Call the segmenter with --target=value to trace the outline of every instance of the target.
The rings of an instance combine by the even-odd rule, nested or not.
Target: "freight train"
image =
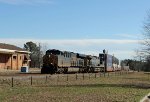
[[[111,55],[105,54],[99,54],[99,56],[94,56],[82,54],[66,51],[62,51],[54,49],[49,49],[51,50],[47,50],[46,53],[43,57],[43,65],[41,71],[42,74],[50,74],[59,73],[76,72],[88,72],[105,71],[114,71],[121,70],[118,68],[119,62],[119,60],[115,57]]]

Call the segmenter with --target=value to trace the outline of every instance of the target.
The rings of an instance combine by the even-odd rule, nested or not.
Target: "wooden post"
[[[68,80],[68,73],[67,75],[67,82]]]
[[[47,81],[47,77],[46,75],[45,82],[46,84]]]
[[[109,76],[109,71],[108,73],[108,78]]]
[[[84,72],[83,74],[83,81],[84,79]]]
[[[59,78],[59,74],[57,77],[57,84],[58,86]]]
[[[59,74],[58,76],[58,82],[59,80]]]
[[[31,77],[31,86],[32,84],[32,75]]]
[[[148,80],[150,80],[150,72],[148,75]]]
[[[76,81],[78,79],[77,72],[76,74]]]
[[[14,80],[12,76],[12,88],[14,85]]]

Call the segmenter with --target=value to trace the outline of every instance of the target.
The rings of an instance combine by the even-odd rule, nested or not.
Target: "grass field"
[[[142,97],[143,97],[150,92],[150,77],[147,75],[141,72],[141,73],[136,72],[134,73],[119,75],[110,74],[109,76],[97,76],[96,79],[94,74],[91,74],[90,78],[89,79],[88,74],[84,76],[84,81],[82,78],[82,74],[78,76],[78,80],[75,79],[75,74],[70,74],[67,81],[65,75],[59,75],[59,81],[58,79],[58,75],[52,75],[50,80],[48,77],[47,82],[46,81],[41,79],[34,80],[33,81],[33,85],[30,85],[30,82],[27,81],[28,85],[15,84],[13,88],[11,85],[1,85],[0,88],[0,101],[3,102],[139,102]]]

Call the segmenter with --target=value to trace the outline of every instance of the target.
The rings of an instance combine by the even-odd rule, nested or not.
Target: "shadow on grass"
[[[59,85],[45,86],[39,86],[42,87],[90,87],[88,88],[92,87],[90,88],[94,87],[92,88],[97,87],[101,87],[99,88],[106,87],[117,87],[130,88],[143,89],[150,89],[150,85],[148,84],[143,85],[145,84],[85,84],[83,85]]]

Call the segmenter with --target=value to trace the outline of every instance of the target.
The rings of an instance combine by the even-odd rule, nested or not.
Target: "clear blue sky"
[[[146,12],[150,9],[150,0],[0,0],[0,34],[1,42],[5,40],[6,44],[7,43],[6,39],[19,39],[24,38],[22,39],[45,40],[61,40],[63,39],[68,40],[72,39],[76,40],[81,39],[105,39],[106,41],[111,40],[132,40],[134,41],[138,39],[142,31],[143,22],[147,14]],[[130,44],[130,48],[126,47],[122,51],[128,50],[127,52],[133,50],[135,45],[137,47],[134,43]],[[110,50],[115,52],[117,49],[112,47]],[[87,46],[85,47],[89,50],[94,47],[94,44],[91,48]],[[109,47],[105,47],[109,50],[112,44],[109,44]],[[97,49],[99,50],[103,49],[100,45],[101,49]],[[73,51],[74,49],[69,48]],[[80,52],[84,52],[83,50]],[[52,47],[54,46],[49,45]],[[120,49],[118,51],[122,50]],[[76,50],[77,51],[80,49]],[[122,57],[125,58],[127,57]]]

